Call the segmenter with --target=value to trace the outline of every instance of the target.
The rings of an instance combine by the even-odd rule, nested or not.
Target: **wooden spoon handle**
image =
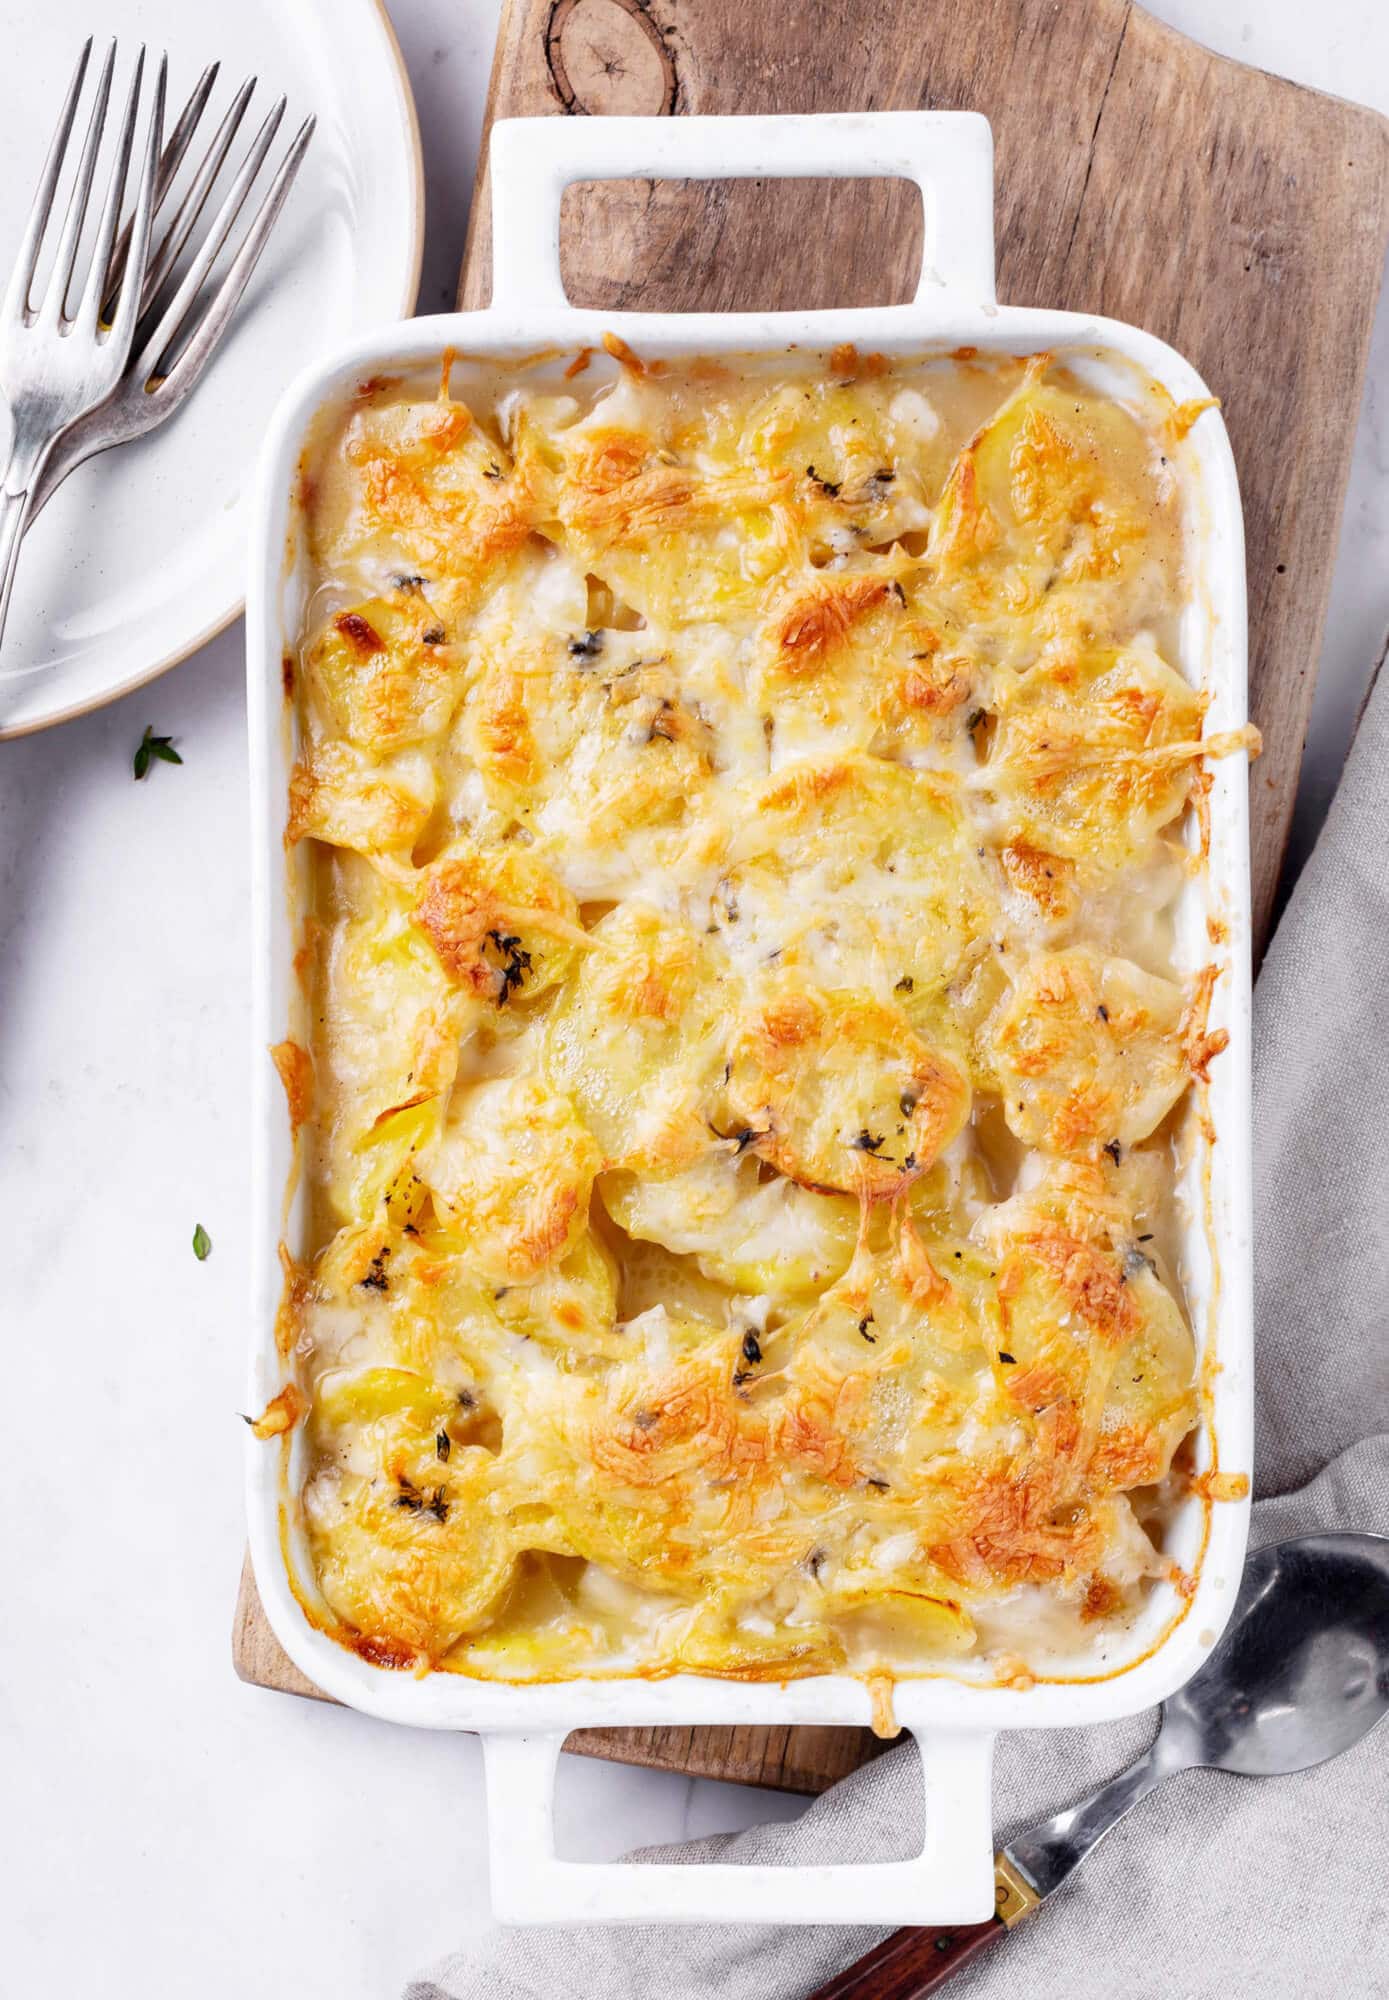
[[[953,1927],[900,1929],[808,1996],[806,2000],[918,2000],[940,1987],[959,1967],[1039,1907],[1042,1897],[1006,1850],[995,1856],[996,1915],[981,1923]]]
[[[867,2000],[916,2000],[935,1991],[964,1963],[996,1939],[1005,1935],[1006,1926],[995,1916],[982,1923],[952,1928],[907,1928],[899,1930],[807,1997],[811,2000]]]

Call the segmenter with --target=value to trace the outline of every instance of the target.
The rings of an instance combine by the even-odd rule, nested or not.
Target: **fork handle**
[[[0,647],[3,637],[19,552],[32,509],[32,499],[51,451],[52,439],[44,439],[38,444],[16,435],[0,487]]]
[[[17,493],[7,490],[0,494],[0,643],[2,645],[6,619],[19,550],[30,511],[30,493],[27,488]]]
[[[74,422],[60,435],[30,485],[30,506],[23,530],[27,533],[58,489],[79,466],[103,451],[128,440],[121,434],[112,434],[112,427],[107,419],[108,405],[104,403]]]

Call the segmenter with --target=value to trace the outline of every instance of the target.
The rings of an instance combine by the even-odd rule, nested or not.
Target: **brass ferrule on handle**
[[[995,1855],[996,1916],[1009,1930],[1040,1906],[1042,1898],[1020,1869],[1010,1859],[1004,1851]]]

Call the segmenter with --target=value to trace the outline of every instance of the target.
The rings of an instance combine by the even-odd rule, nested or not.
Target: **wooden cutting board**
[[[964,108],[989,116],[995,139],[1000,300],[1099,312],[1146,327],[1186,354],[1224,402],[1246,506],[1251,629],[1251,707],[1266,747],[1251,776],[1256,951],[1266,940],[1297,783],[1389,223],[1389,124],[1375,113],[1213,56],[1123,0],[737,0],[505,0],[487,117]],[[895,183],[610,183],[571,190],[564,209],[564,267],[571,300],[600,308],[670,311],[883,304],[911,296],[921,253],[916,196]],[[874,1752],[866,1730],[684,1729],[580,1732],[569,1747],[620,1760],[804,1791],[820,1791]],[[264,1686],[315,1695],[268,1631],[247,1566],[238,1605],[233,1653],[239,1674]],[[464,309],[485,304],[490,284],[490,217],[484,147],[459,294]]]

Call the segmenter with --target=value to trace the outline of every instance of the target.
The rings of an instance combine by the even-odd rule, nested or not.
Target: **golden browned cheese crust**
[[[1177,1151],[1191,1085],[1222,1047],[1207,1025],[1214,969],[1178,972],[1170,911],[1194,863],[1182,832],[1202,769],[1204,699],[1184,674],[1179,639],[1187,582],[1181,448],[1157,394],[1113,399],[1050,361],[834,356],[769,367],[645,362],[617,343],[489,380],[455,363],[439,388],[375,381],[321,426],[301,479],[314,588],[292,682],[299,730],[286,830],[308,887],[302,1022],[275,1053],[304,1142],[309,1224],[280,1319],[295,1379],[260,1428],[306,1427],[300,1509],[325,1621],[373,1661],[521,1680],[581,1674],[907,1674],[965,1654],[1038,1664],[1133,1612],[1166,1562],[1152,1536],[1175,1452],[1197,1420],[1194,1353],[1175,1268]]]

